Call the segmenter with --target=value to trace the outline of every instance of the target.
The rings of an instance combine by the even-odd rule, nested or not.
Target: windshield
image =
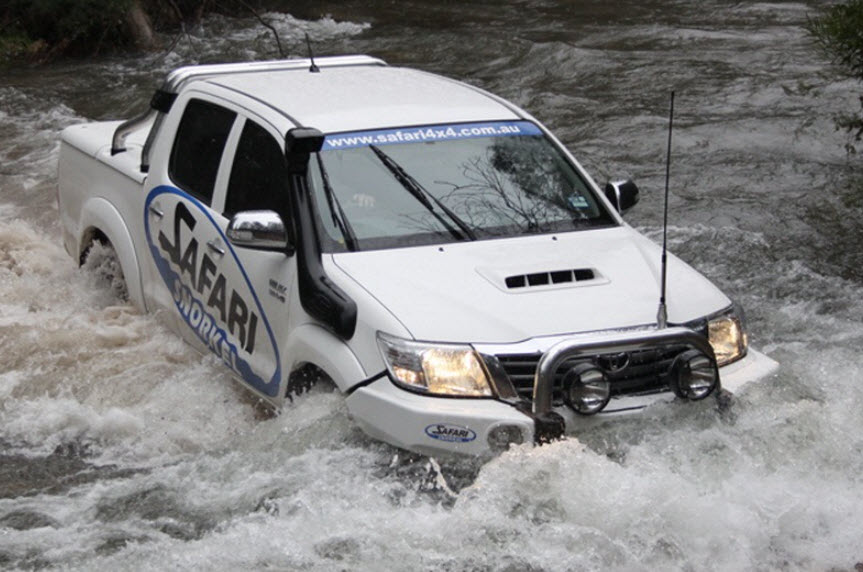
[[[311,165],[310,174],[323,229],[323,246],[326,251],[379,249],[576,230],[616,224],[611,216],[595,197],[576,170],[532,122],[516,121],[383,130],[327,135],[322,149]]]

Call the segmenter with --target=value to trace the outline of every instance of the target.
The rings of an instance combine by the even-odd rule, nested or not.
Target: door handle
[[[221,246],[217,240],[211,240],[206,243],[208,248],[212,251],[220,256],[224,256],[226,252]]]
[[[158,204],[150,204],[149,207],[149,211],[158,218],[160,219],[164,217],[164,213],[160,208]]]

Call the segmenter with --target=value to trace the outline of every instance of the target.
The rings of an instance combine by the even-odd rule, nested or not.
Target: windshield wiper
[[[434,195],[429,192],[400,165],[387,154],[375,145],[369,145],[370,148],[404,188],[421,203],[457,238],[464,239],[465,236],[471,240],[478,240],[472,229],[450,209]],[[452,228],[438,213],[430,201],[429,197],[447,216],[457,226],[461,233]]]
[[[346,245],[350,251],[355,251],[359,250],[356,236],[346,218],[340,203],[333,190],[326,170],[324,166],[322,158],[318,155],[317,160],[324,190],[329,207],[333,222],[340,230],[344,236]]]

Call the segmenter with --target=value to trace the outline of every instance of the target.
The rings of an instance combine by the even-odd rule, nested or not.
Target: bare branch
[[[253,14],[260,24],[269,29],[272,33],[275,39],[278,49],[281,59],[285,57],[285,53],[282,46],[278,32],[272,24],[263,19],[261,15],[249,4],[244,0],[235,0],[240,4],[249,10]]]
[[[193,52],[197,52],[196,51],[191,35],[188,33],[186,25],[185,17],[175,0],[165,0],[170,7],[174,11],[180,26],[181,34],[186,36],[189,45]],[[176,46],[176,42],[174,42],[168,53]]]

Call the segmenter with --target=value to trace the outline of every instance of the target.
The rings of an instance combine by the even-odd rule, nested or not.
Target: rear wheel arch
[[[78,246],[78,263],[82,265],[94,242],[98,242],[112,247],[116,253],[125,282],[130,301],[141,309],[146,311],[146,306],[144,301],[140,267],[132,239],[127,226],[121,215],[114,206],[104,199],[96,198],[89,201],[85,204],[82,215],[82,230]]]

